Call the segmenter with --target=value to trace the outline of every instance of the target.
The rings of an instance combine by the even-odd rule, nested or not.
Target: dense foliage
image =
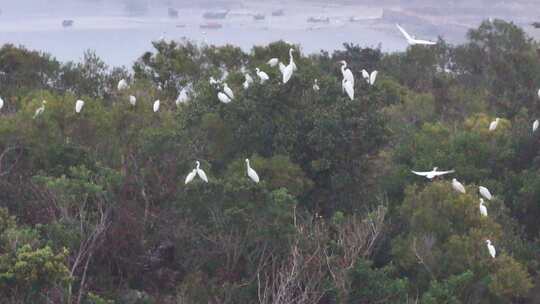
[[[511,22],[486,21],[468,34],[468,43],[452,47],[441,39],[435,47],[412,46],[403,53],[384,54],[379,50],[345,44],[345,50],[306,56],[295,45],[297,70],[288,84],[282,84],[279,69],[265,64],[272,56],[288,62],[289,45],[280,41],[247,53],[233,46],[198,46],[188,42],[154,42],[155,51],[143,54],[131,69],[107,67],[95,54],[87,53],[81,63],[60,63],[49,55],[6,44],[0,50],[0,93],[6,103],[0,113],[0,296],[2,303],[306,303],[539,303],[540,133],[530,127],[539,114],[540,60],[537,43]],[[341,89],[340,60],[346,60],[356,76],[356,98],[351,102]],[[220,103],[209,77],[225,80],[237,95],[230,104]],[[412,174],[410,170],[427,171],[434,167],[457,170],[453,176],[430,181]],[[478,185],[489,187],[495,198],[486,202],[490,216],[480,217]],[[197,179],[185,186],[184,180],[198,159],[208,175],[209,184]],[[361,69],[380,71],[375,86],[369,86],[361,77]],[[262,179],[258,185],[246,177],[246,157]],[[183,87],[190,87],[190,101],[176,105],[177,95]],[[453,190],[450,181],[455,176],[467,187],[466,195]],[[253,71],[257,66],[269,74],[271,80],[262,85]],[[247,91],[242,88],[245,71],[256,80]],[[496,259],[490,256],[484,240],[490,239],[497,248]],[[77,98],[86,101],[81,114],[73,111]],[[496,131],[487,131],[494,117],[502,117]],[[119,91],[116,83],[125,77],[130,88]],[[151,110],[155,99],[161,99],[159,113]],[[42,115],[33,115],[46,99]],[[137,96],[136,106],[129,103],[129,95]],[[313,80],[318,79],[319,91],[312,90]]]

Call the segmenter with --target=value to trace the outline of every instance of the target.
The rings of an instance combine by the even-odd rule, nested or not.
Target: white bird
[[[250,164],[249,159],[247,159],[245,160],[247,167],[247,173],[248,177],[256,183],[259,183],[259,177],[255,170],[251,168]]]
[[[126,89],[128,88],[128,84],[126,80],[125,79],[121,79],[118,83],[117,88],[119,91],[122,90]]]
[[[489,253],[493,259],[494,258],[496,257],[496,250],[494,246],[492,245],[490,240],[486,240],[488,251],[489,249]]]
[[[480,200],[479,208],[481,215],[485,217],[488,216],[487,209],[485,205],[484,206],[484,201],[481,197]]]
[[[84,101],[82,100],[77,100],[75,105],[75,109],[76,113],[80,113],[84,105]]]
[[[222,92],[218,92],[217,96],[218,98],[221,102],[226,104],[231,102],[232,101],[226,94]]]
[[[277,58],[270,58],[272,59],[268,60],[267,64],[272,67],[274,67],[278,65],[279,61],[279,59]]]
[[[370,74],[366,71],[368,70],[362,69],[361,74],[362,72],[362,76],[366,81],[367,82],[369,83],[370,79]]]
[[[4,101],[1,97],[0,99],[0,109],[2,109],[4,105]]]
[[[346,61],[343,60],[339,62],[342,64],[341,68],[342,76],[343,74],[343,79],[342,83],[346,81],[346,80],[350,82],[351,82],[353,88],[355,82],[353,73],[351,71],[348,67],[347,69],[347,65]]]
[[[289,57],[290,61],[289,64],[293,66],[293,70],[296,71],[297,69],[297,67],[294,61],[293,55],[291,54],[295,51],[293,50],[295,49],[291,48],[289,50]]]
[[[374,85],[376,78],[378,74],[378,71],[374,70],[376,71],[372,71],[372,73],[370,75],[368,83],[372,86]]]
[[[433,178],[447,174],[453,173],[455,172],[454,170],[442,171],[438,171],[438,167],[434,167],[432,171],[427,171],[423,172],[415,171],[411,170],[411,172],[417,175],[426,177],[428,179],[433,179]]]
[[[409,45],[434,45],[438,43],[436,42],[427,40],[423,40],[417,39],[413,36],[409,35],[399,24],[396,24],[397,27],[406,39]]]
[[[132,95],[129,96],[129,101],[132,106],[135,106],[137,101],[136,97]]]
[[[159,99],[155,101],[153,105],[153,110],[154,112],[158,112],[160,107],[160,101]]]
[[[491,200],[492,198],[492,196],[490,192],[486,187],[480,186],[479,187],[479,191],[481,195],[482,196],[488,200]]]
[[[209,79],[209,83],[212,85],[215,85],[220,83],[220,81],[216,80],[212,75]]]
[[[465,194],[466,192],[465,188],[455,177],[452,181],[452,185],[453,189],[457,191],[458,192]]]
[[[287,83],[289,81],[292,76],[293,72],[297,69],[292,55],[294,49],[291,48],[289,51],[290,58],[290,62],[286,67],[283,63],[279,62],[279,68],[282,74],[283,78],[283,84]]]
[[[183,88],[180,92],[175,102],[178,107],[180,104],[187,103],[189,101],[189,97],[186,88]]]
[[[197,174],[197,169],[193,169],[186,177],[185,182],[185,184],[187,184],[191,182]]]
[[[497,117],[495,120],[490,123],[489,127],[489,131],[492,131],[496,130],[497,127],[500,120],[501,119]]]
[[[343,90],[347,93],[348,97],[352,100],[354,100],[354,89],[353,84],[349,81],[344,79],[342,83]]]
[[[270,79],[269,78],[268,74],[263,71],[262,71],[258,68],[256,68],[256,73],[260,80],[261,85],[262,84],[266,81]]]
[[[206,173],[201,169],[200,168],[200,162],[198,161],[196,161],[196,170],[197,174],[201,179],[207,183],[208,183],[208,179]]]
[[[532,131],[535,132],[538,128],[540,123],[538,119],[534,121],[533,124]]]
[[[254,82],[253,78],[248,74],[246,74],[248,73],[244,74],[245,78],[245,80],[243,84],[244,89],[248,89],[250,85]]]
[[[224,92],[231,100],[234,99],[234,94],[230,87],[229,87],[227,83],[224,83],[223,90]]]
[[[537,93],[537,94],[540,99],[540,88]]]
[[[44,112],[45,108],[46,101],[44,100],[43,99],[42,104],[39,108],[36,109],[35,114],[33,117],[34,119],[38,116],[42,114]]]
[[[317,92],[321,89],[320,88],[318,84],[318,80],[316,79],[314,79],[313,90]]]

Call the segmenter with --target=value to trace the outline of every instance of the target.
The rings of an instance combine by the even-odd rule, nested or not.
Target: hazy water
[[[342,47],[343,42],[351,42],[366,46],[376,46],[380,44],[384,51],[403,50],[407,45],[392,24],[385,24],[376,18],[383,14],[381,9],[358,6],[343,6],[299,5],[288,7],[283,3],[241,5],[233,9],[226,20],[216,20],[223,24],[223,28],[215,30],[204,30],[199,28],[200,24],[208,22],[201,17],[206,10],[199,7],[178,7],[180,14],[178,20],[167,17],[167,7],[153,7],[142,16],[130,16],[122,5],[108,2],[64,4],[58,7],[55,0],[21,0],[17,2],[4,3],[1,7],[4,13],[0,16],[0,43],[22,44],[29,48],[43,50],[62,60],[79,60],[86,49],[92,49],[110,65],[129,65],[144,52],[152,49],[151,41],[163,36],[166,40],[187,38],[202,43],[222,45],[228,43],[239,46],[248,51],[253,45],[260,45],[281,39],[301,45],[304,52],[311,53],[323,49],[331,51]],[[330,24],[313,24],[306,21],[311,16],[327,16],[331,18]],[[270,17],[271,10],[284,8],[286,15],[282,17]],[[76,22],[72,28],[64,28],[60,25],[63,19],[72,19]],[[266,14],[266,20],[256,22],[252,16],[255,12]],[[352,16],[367,19],[353,24],[348,20]]]

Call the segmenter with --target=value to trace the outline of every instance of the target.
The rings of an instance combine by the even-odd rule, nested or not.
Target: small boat
[[[73,26],[74,22],[74,21],[70,19],[67,19],[62,21],[62,26],[65,27],[69,27]]]
[[[257,14],[253,16],[254,20],[260,21],[258,20],[263,20],[265,19],[265,15],[263,14]]]
[[[330,22],[330,18],[328,17],[325,18],[321,17],[311,17],[307,19],[307,22],[314,23],[328,23]]]
[[[272,12],[272,16],[273,16],[277,17],[285,15],[284,14],[284,10],[282,9],[278,9],[280,10],[276,10]]]
[[[229,10],[222,12],[206,12],[203,14],[203,18],[208,19],[225,19],[227,15],[229,12]]]
[[[178,10],[174,8],[168,8],[168,16],[171,18],[178,18],[179,14]]]
[[[210,22],[202,24],[200,26],[201,29],[218,29],[222,28],[222,24],[213,22]]]

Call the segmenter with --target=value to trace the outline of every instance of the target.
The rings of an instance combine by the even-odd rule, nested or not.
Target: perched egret
[[[466,192],[465,188],[455,177],[452,181],[452,186],[455,191],[465,194]]]
[[[481,195],[482,196],[488,200],[491,200],[492,198],[492,196],[490,192],[486,187],[480,186],[479,187],[479,192]]]
[[[293,54],[294,50],[295,49],[291,48],[289,50],[289,61],[290,59],[289,65],[292,65],[293,69],[293,71],[296,71],[297,69],[297,67],[294,61]]]
[[[231,102],[232,101],[226,94],[222,92],[218,92],[217,96],[218,98],[221,102],[226,104]]]
[[[269,78],[268,74],[263,71],[262,71],[258,68],[256,68],[256,73],[260,80],[261,85],[262,84],[266,81],[270,79]]]
[[[290,58],[290,62],[286,67],[283,63],[279,62],[279,67],[283,77],[283,82],[284,84],[288,82],[292,76],[293,72],[297,69],[292,55],[294,49],[291,48],[289,51]]]
[[[80,113],[84,105],[84,101],[82,100],[77,100],[75,105],[75,109],[76,113]]]
[[[267,64],[272,67],[274,67],[278,65],[279,61],[279,59],[277,58],[270,58],[272,59],[268,60]]]
[[[136,97],[132,95],[129,96],[129,101],[132,106],[135,106],[137,101]]]
[[[500,120],[501,119],[497,117],[495,120],[490,123],[489,127],[489,131],[492,131],[496,130],[497,127]]]
[[[230,87],[229,87],[227,83],[224,83],[223,90],[224,92],[231,100],[234,99],[234,94]]]
[[[254,82],[253,78],[248,74],[247,73],[243,76],[245,76],[245,80],[243,84],[244,89],[248,89],[250,85]]]
[[[438,171],[438,167],[434,167],[432,171],[427,171],[423,172],[415,171],[411,170],[411,172],[417,175],[426,177],[426,178],[431,180],[432,179],[436,177],[456,172],[454,170],[442,171]]]
[[[488,251],[489,249],[489,253],[493,259],[494,258],[496,257],[496,250],[494,246],[492,245],[490,240],[486,240]]]
[[[153,110],[154,112],[158,112],[160,107],[160,101],[159,99],[155,101],[153,105]]]
[[[197,169],[193,169],[186,177],[185,182],[185,184],[187,184],[191,182],[197,174]]]
[[[317,92],[321,89],[320,88],[318,84],[318,79],[314,79],[313,89],[316,93]]]
[[[345,79],[342,83],[343,90],[347,93],[348,97],[352,100],[354,100],[354,89],[353,85],[350,81],[346,80]]]
[[[0,109],[2,109],[4,105],[4,101],[1,97],[0,99]]]
[[[372,71],[372,73],[370,75],[368,83],[372,86],[374,85],[376,78],[378,74],[378,71],[374,70],[376,71]]]
[[[251,180],[252,180],[256,183],[259,183],[259,177],[255,170],[251,168],[250,164],[249,159],[247,159],[245,160],[247,167],[247,174]]]
[[[342,76],[343,74],[343,79],[342,83],[346,81],[352,82],[351,83],[353,88],[355,82],[353,73],[351,71],[348,67],[347,69],[347,65],[346,61],[343,60],[339,62],[342,64],[341,68]]]
[[[187,184],[193,180],[196,174],[197,175],[205,182],[208,183],[208,179],[205,173],[201,168],[200,170],[200,162],[198,161],[196,161],[196,168],[191,171],[187,176],[185,180],[185,184]]]
[[[416,39],[415,37],[410,35],[398,24],[396,24],[396,25],[399,30],[403,35],[406,39],[409,45],[433,45],[437,44],[437,43],[433,41]]]
[[[537,93],[537,94],[540,99],[540,88]]]
[[[535,132],[538,128],[540,123],[538,119],[533,122],[532,131]]]
[[[34,119],[38,116],[42,114],[44,112],[45,108],[46,101],[44,100],[43,99],[42,104],[39,108],[36,109],[35,114],[33,117]]]
[[[121,79],[118,83],[117,88],[120,92],[120,90],[124,90],[128,88],[128,84],[126,80],[125,79]]]
[[[186,88],[183,88],[180,92],[175,102],[178,107],[180,104],[187,103],[189,101],[189,97]]]
[[[487,209],[485,205],[484,206],[484,201],[481,197],[480,199],[479,208],[481,215],[485,217],[488,216]]]
[[[362,69],[361,74],[362,72],[362,77],[363,77],[365,81],[369,83],[370,79],[370,74],[366,71],[368,70]]]

